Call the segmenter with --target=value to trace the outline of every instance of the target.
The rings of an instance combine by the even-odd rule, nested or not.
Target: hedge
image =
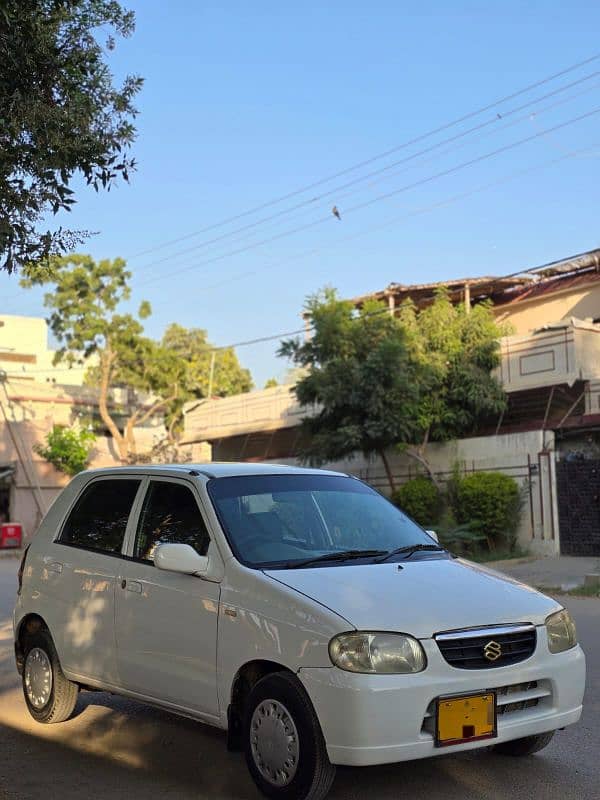
[[[521,497],[518,485],[514,479],[502,473],[494,472],[479,472],[459,479],[453,498],[453,512],[458,523],[468,523],[471,529],[486,536],[490,549],[501,546],[512,549],[515,545],[520,516]]]
[[[441,512],[442,500],[438,489],[432,481],[424,477],[417,477],[404,484],[393,493],[392,500],[397,506],[421,525],[425,527],[435,524],[439,518]]]

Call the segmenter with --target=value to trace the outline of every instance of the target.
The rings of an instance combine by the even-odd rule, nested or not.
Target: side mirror
[[[174,543],[172,544],[162,544],[157,547],[154,554],[154,563],[157,568],[163,570],[192,575],[206,573],[208,568],[209,560],[208,556],[201,556],[190,545],[184,544]]]
[[[437,543],[439,543],[439,538],[437,532],[433,530],[426,530],[426,533]]]

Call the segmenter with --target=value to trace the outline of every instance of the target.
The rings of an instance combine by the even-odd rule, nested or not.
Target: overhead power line
[[[208,348],[207,352],[214,352],[247,346],[270,341],[280,340],[285,337],[296,335],[312,331],[315,329],[315,325],[308,325],[293,331],[289,331],[258,338],[240,341],[226,345]],[[522,275],[525,275],[541,271],[550,268],[559,263],[569,260],[574,260],[586,254],[580,253],[569,258],[545,263],[535,267],[522,269],[499,276],[494,276],[494,280],[503,280]],[[383,314],[388,314],[391,312],[387,306],[375,311],[367,313],[363,317],[377,316]],[[442,281],[439,285],[443,285]]]
[[[279,260],[264,267],[244,272],[210,285],[201,287],[198,291],[203,292],[239,281],[262,272],[286,266],[292,262],[307,258],[317,254],[322,250],[337,246],[341,243],[353,240],[397,224],[401,221],[430,212],[449,205],[478,193],[503,184],[527,174],[553,165],[568,159],[584,156],[600,148],[600,142],[588,147],[570,151],[552,159],[514,172],[495,180],[428,205],[413,210],[398,216],[394,216],[381,223],[339,238],[332,242],[303,251],[283,260]],[[282,336],[303,332],[299,330],[262,338],[242,343],[237,343],[215,347],[211,350],[225,350],[245,344],[253,344],[276,339]],[[48,372],[47,369],[26,370],[25,375]],[[51,372],[70,371],[70,367],[55,368]],[[524,272],[521,270],[501,277],[513,277]],[[153,309],[160,308],[163,304],[153,304]]]
[[[290,336],[297,335],[315,330],[315,325],[309,325],[291,331],[287,331],[256,338],[243,340],[225,345],[216,346],[205,348],[204,352],[209,353],[222,351],[278,340]],[[494,280],[504,280],[510,278],[542,271],[568,260],[574,260],[586,254],[584,253],[579,253],[566,259],[554,260],[535,267],[522,269],[498,276],[494,276]],[[387,306],[372,312],[366,313],[363,317],[371,317],[391,313]],[[30,375],[33,370],[26,373]],[[443,285],[442,281],[439,285]]]
[[[135,253],[129,256],[127,261],[149,254],[232,223],[305,193],[385,158],[399,151],[452,128],[511,100],[585,66],[600,58],[600,52],[576,63],[466,114],[375,155],[297,189],[189,233]]]
[[[600,106],[590,111],[510,143],[441,171],[385,193],[344,210],[345,216],[402,193],[447,176],[496,156],[588,118],[600,112]],[[153,277],[138,284],[138,288],[197,269],[202,266],[215,263],[224,259],[247,252],[330,221],[331,214],[327,214],[319,218],[250,244],[213,257],[180,269],[172,270],[167,274]]]
[[[262,272],[284,267],[295,261],[313,256],[322,251],[390,227],[402,221],[434,211],[470,197],[476,194],[509,182],[532,172],[543,169],[571,158],[582,157],[598,150],[600,142],[589,147],[567,152],[550,160],[511,173],[500,178],[400,215],[395,215],[383,222],[327,243],[318,246],[259,268],[240,273],[207,286],[203,286],[196,290],[200,293],[224,286],[256,275]]]
[[[497,180],[431,205],[425,207],[403,216],[407,217],[423,213],[459,200],[483,190],[500,184],[542,168],[555,164],[567,159],[584,155],[600,147],[600,142],[589,147],[569,152],[544,163],[523,169]],[[297,335],[312,330],[313,326],[305,326],[298,329],[245,340],[223,345],[206,348],[205,352],[216,352],[278,340],[287,336]],[[494,277],[500,280],[545,270],[565,261],[565,259],[560,259],[529,269],[522,269]],[[372,228],[343,238],[343,240],[354,239],[371,232]],[[396,223],[399,219],[393,218],[376,227],[380,229]],[[70,367],[53,368],[52,372],[63,371],[70,371]],[[316,252],[316,248],[311,251],[302,253],[297,257],[305,257]],[[26,375],[41,372],[45,372],[49,370],[27,370]],[[389,313],[389,309],[385,308],[375,313]],[[570,257],[574,260],[585,254],[581,253]],[[283,266],[281,262],[270,266],[269,268]],[[205,290],[211,287],[204,287],[201,291]]]
[[[580,96],[600,87],[600,83],[594,83],[581,91],[571,94],[553,103],[549,104],[537,109],[533,112],[525,114],[512,120],[506,124],[488,131],[477,139],[482,138],[498,133],[519,124],[525,120],[530,120],[537,119],[540,115],[556,108]],[[236,230],[198,246],[182,252],[188,253],[226,238],[233,242],[243,241],[251,237],[254,227],[261,222],[267,222],[279,218],[279,221],[285,221],[280,218],[288,211],[287,208],[284,212],[280,212],[270,217]],[[395,170],[391,175],[389,172],[384,175],[380,175],[374,180],[369,182],[366,186],[372,186],[381,181],[405,172],[417,165],[413,163],[405,165],[401,170]],[[452,146],[441,151],[428,158],[421,161],[421,163],[428,163],[440,156],[445,155],[456,150],[464,147],[468,142],[462,141],[460,144]],[[355,187],[341,193],[338,189],[330,191],[336,195],[335,196],[337,202],[358,192],[364,190],[362,186]],[[183,253],[179,253],[143,266],[143,270],[170,260]],[[505,113],[501,119],[505,119],[510,116],[515,112],[524,108],[530,104],[526,104],[516,109]],[[599,71],[581,80],[586,80],[597,75],[600,75]],[[245,230],[245,235],[233,237],[235,234]],[[561,90],[558,90],[543,97],[549,97]],[[312,210],[312,208],[305,207],[304,212]],[[537,98],[536,103],[544,98]],[[400,163],[411,159],[404,159]],[[421,151],[420,155],[426,151]],[[299,216],[294,213],[294,217]],[[191,266],[189,264],[181,266]],[[376,172],[382,172],[381,169]],[[453,139],[457,137],[450,137]]]
[[[506,125],[499,125],[500,122],[524,110],[599,76],[600,71],[595,71],[572,82],[520,105],[501,114],[496,114],[491,118],[467,129],[437,142],[389,164],[352,179],[293,205],[191,246],[138,266],[137,270],[145,270],[218,243],[282,218],[302,209],[308,209],[328,197],[335,198],[337,202],[343,197],[348,196],[361,189],[360,185],[377,176],[382,176],[401,165],[416,161],[429,153],[433,153],[445,145],[461,140],[490,126],[494,126],[496,133],[522,121],[524,116]],[[576,93],[564,100],[541,109],[534,113],[542,113],[582,94]],[[349,192],[344,190],[358,186],[359,188]],[[440,154],[451,152],[453,148],[448,148]],[[371,185],[378,181],[372,181]]]
[[[586,65],[600,58],[600,53],[583,60],[483,107],[400,145],[321,180],[264,204],[183,237],[168,242],[133,255],[132,258],[157,250],[216,228],[265,208],[276,204],[310,189],[351,172],[401,149],[423,140],[510,100]],[[427,152],[433,151],[444,144],[454,141],[498,121],[498,116],[428,147],[406,158],[386,166],[325,193],[321,197],[333,194],[340,198],[339,191],[345,187],[358,183],[378,174],[386,172],[403,163],[420,157]],[[244,231],[250,231],[258,225],[280,218],[303,206],[308,210],[318,198],[312,198],[297,205],[203,243],[196,246],[142,266],[141,268],[148,268],[209,245]],[[600,73],[594,72],[579,79],[528,102],[499,116],[504,119],[525,108],[591,79]],[[213,258],[199,264],[189,265],[190,269],[212,262]],[[5,301],[21,296],[21,291],[4,298]],[[345,197],[355,193],[349,190],[340,196]],[[538,114],[555,106],[549,106],[534,113]],[[261,246],[261,242],[251,246]],[[501,130],[510,126],[501,126]],[[248,236],[238,237],[243,240]],[[229,253],[222,257],[229,257]],[[447,149],[444,154],[451,151]]]

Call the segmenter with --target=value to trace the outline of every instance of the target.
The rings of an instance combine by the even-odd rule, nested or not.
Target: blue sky
[[[137,33],[120,43],[110,60],[117,77],[132,71],[144,76],[135,153],[140,166],[131,183],[104,194],[81,189],[74,212],[58,222],[100,232],[81,249],[98,257],[126,256],[133,273],[134,303],[147,298],[154,308],[146,332],[158,337],[170,321],[205,328],[218,346],[298,328],[304,296],[329,283],[347,297],[382,288],[392,281],[410,283],[481,274],[503,274],[598,246],[598,188],[600,173],[600,113],[448,175],[405,188],[465,162],[595,110],[600,101],[600,59],[449,130],[263,212],[142,256],[136,254],[212,225],[361,162],[600,52],[600,5],[592,2],[360,2],[200,2],[140,0],[125,4],[137,11]],[[275,357],[276,342],[238,349],[239,360],[251,369],[258,387],[271,375],[282,377],[288,365]],[[40,291],[19,291],[16,279],[0,275],[3,313],[44,314]],[[486,121],[487,127],[343,191],[343,184]],[[512,115],[512,109],[576,81],[581,83]],[[280,211],[281,217],[237,234],[236,229]],[[290,206],[329,191],[329,195],[288,214]],[[351,209],[388,192],[397,192],[362,209]],[[330,212],[334,202],[343,215],[340,223]],[[315,222],[293,235],[285,232]]]

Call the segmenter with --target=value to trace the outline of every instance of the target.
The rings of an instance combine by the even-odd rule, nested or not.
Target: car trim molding
[[[457,639],[474,638],[489,636],[492,637],[504,634],[529,633],[536,629],[532,623],[517,623],[515,624],[510,624],[477,628],[471,628],[435,634],[433,638],[437,641],[449,641]]]

